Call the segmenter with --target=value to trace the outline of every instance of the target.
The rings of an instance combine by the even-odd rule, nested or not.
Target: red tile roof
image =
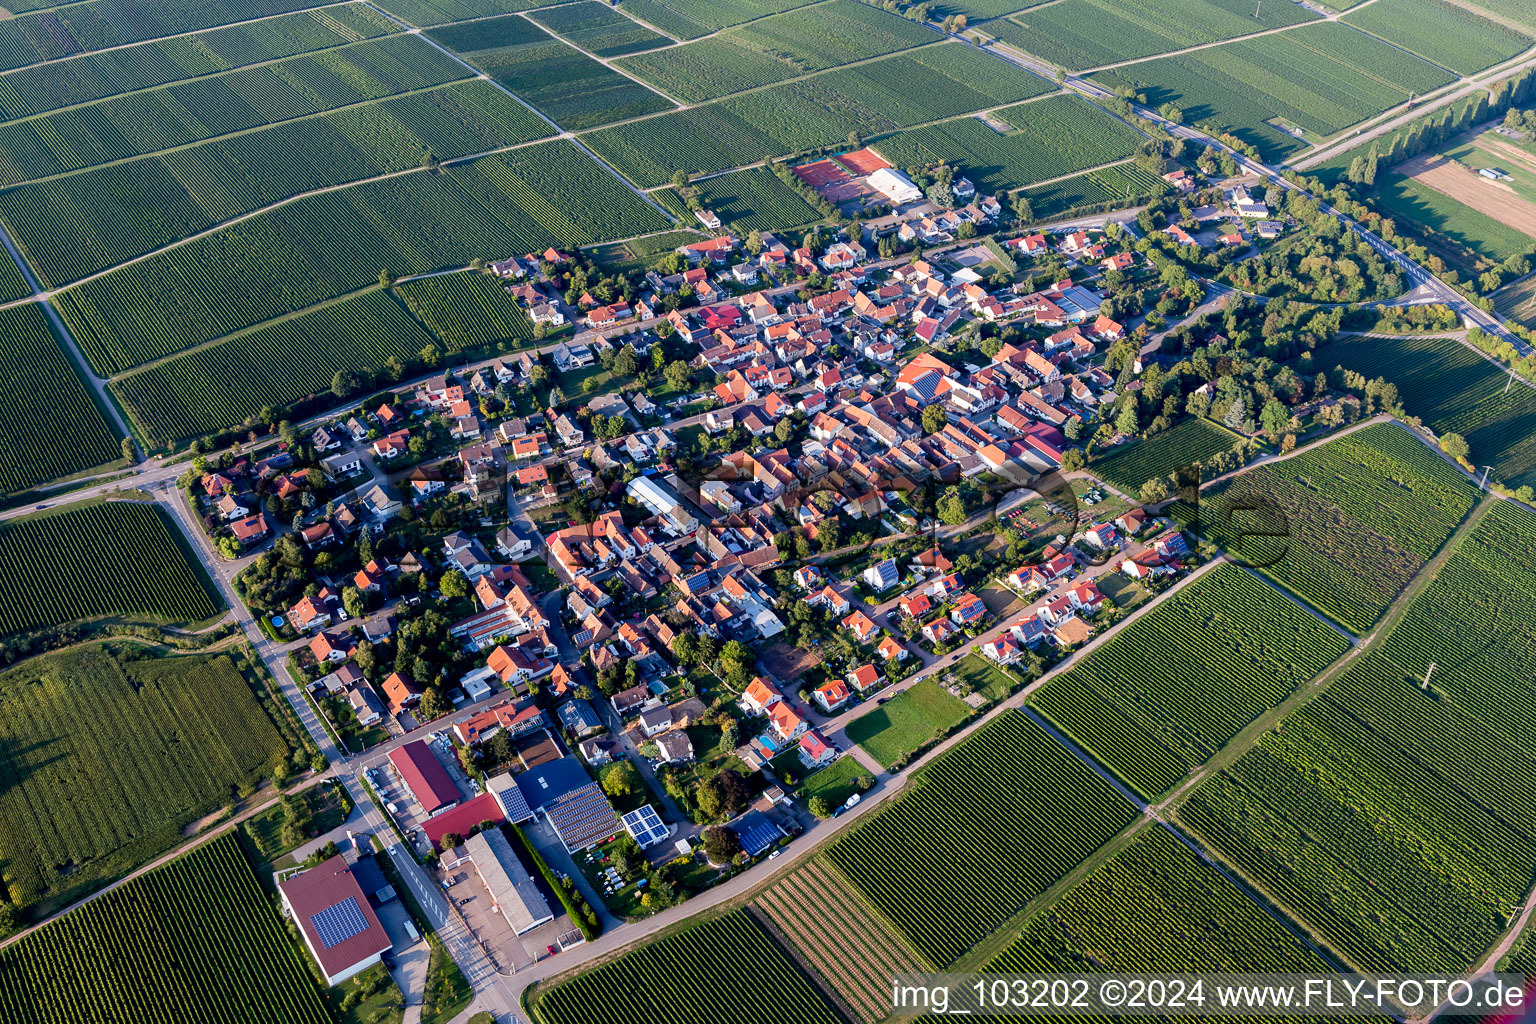
[[[328,978],[340,975],[348,969],[390,948],[391,942],[357,881],[352,875],[343,857],[337,855],[306,871],[281,883],[280,888],[321,967]],[[315,920],[317,916],[348,901],[353,903],[366,926],[363,930],[327,947]]]
[[[424,741],[417,740],[390,752],[390,760],[427,815],[458,802],[459,794],[448,773]]]

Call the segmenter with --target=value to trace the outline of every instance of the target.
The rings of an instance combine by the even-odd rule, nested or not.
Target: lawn
[[[970,654],[949,669],[954,676],[990,701],[1001,700],[1020,685],[1019,681],[995,664],[978,655]]]
[[[824,797],[832,808],[840,805],[852,794],[862,789],[856,782],[862,778],[868,778],[868,773],[853,756],[843,756],[829,766],[809,777],[799,788],[796,795],[806,802],[817,796]]]
[[[942,689],[930,676],[851,722],[845,730],[849,740],[861,746],[883,766],[888,769],[910,757],[913,753],[937,739],[968,716],[971,712],[965,704]]]

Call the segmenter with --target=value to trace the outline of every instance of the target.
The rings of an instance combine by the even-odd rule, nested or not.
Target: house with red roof
[[[846,678],[849,685],[862,694],[866,693],[882,682],[881,677],[877,668],[871,663],[860,666],[849,673]]]
[[[798,747],[800,760],[806,768],[813,769],[819,768],[831,763],[837,756],[837,750],[829,744],[814,730],[810,730],[800,737]]]
[[[430,816],[453,807],[459,803],[460,795],[449,774],[425,741],[417,740],[390,751],[389,759],[397,775],[423,809],[424,814]]]
[[[765,714],[769,709],[783,700],[780,692],[760,676],[754,678],[743,692],[740,703],[744,709],[753,714]]]
[[[861,643],[868,642],[878,631],[878,626],[860,609],[842,620],[841,625],[852,633]]]
[[[338,854],[310,869],[279,883],[279,889],[284,910],[295,923],[328,985],[337,985],[380,961],[392,943],[344,857]]]
[[[844,706],[851,698],[851,692],[847,683],[840,679],[831,679],[814,690],[812,694],[813,698],[823,711],[829,714]]]

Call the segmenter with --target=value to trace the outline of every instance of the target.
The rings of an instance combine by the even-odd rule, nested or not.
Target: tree
[[[823,819],[830,817],[833,809],[825,796],[818,794],[811,797],[806,805],[808,809],[815,817]]]
[[[1466,462],[1470,454],[1470,446],[1462,435],[1452,432],[1441,436],[1439,443],[1441,450],[1459,462]]]
[[[457,598],[466,596],[469,591],[468,581],[464,573],[457,569],[453,569],[443,574],[439,581],[439,587],[443,594],[450,598]]]
[[[714,826],[703,831],[701,837],[704,850],[712,862],[719,864],[729,863],[742,849],[739,838],[733,830],[723,826]]]
[[[940,403],[934,403],[924,407],[922,414],[922,427],[926,433],[933,434],[941,431],[949,423],[945,408]]]
[[[947,525],[959,525],[965,522],[967,518],[967,513],[964,500],[957,486],[947,487],[936,503],[936,511],[940,520]]]
[[[1031,201],[1022,193],[1016,193],[1011,202],[1012,209],[1016,219],[1023,222],[1033,221],[1034,217]]]
[[[1086,464],[1086,458],[1082,450],[1078,448],[1070,448],[1063,455],[1061,467],[1065,472],[1075,472],[1083,469]]]
[[[643,791],[643,782],[635,766],[627,759],[615,761],[604,767],[600,773],[600,778],[603,790],[609,797],[616,798],[630,796]]]
[[[342,588],[342,599],[344,608],[352,618],[363,618],[368,611],[367,599],[363,592],[354,586],[347,586]]]
[[[688,387],[691,382],[692,370],[684,360],[675,360],[665,365],[664,376],[669,386],[675,390],[681,391]]]
[[[1146,481],[1141,488],[1139,494],[1140,500],[1146,504],[1157,504],[1167,500],[1170,496],[1168,485],[1162,478],[1158,477]]]
[[[720,667],[729,679],[744,682],[751,673],[756,661],[755,651],[740,641],[732,640],[722,648],[719,657]]]
[[[714,818],[723,816],[733,817],[745,808],[750,795],[744,779],[737,771],[725,769],[703,782],[697,792],[698,807],[707,817]]]
[[[358,374],[354,371],[346,368],[337,370],[333,377],[331,388],[333,395],[339,399],[344,399],[357,391],[361,385]]]
[[[452,707],[439,687],[433,686],[426,689],[421,696],[418,708],[419,714],[418,718],[425,721],[430,721],[452,712]]]
[[[1273,438],[1277,438],[1285,432],[1290,420],[1290,412],[1281,402],[1274,398],[1269,398],[1260,411],[1260,424],[1263,430]]]
[[[1116,420],[1116,430],[1123,435],[1132,435],[1137,433],[1140,428],[1138,405],[1136,398],[1132,395],[1124,402]]]
[[[125,461],[131,465],[137,461],[137,452],[132,438],[128,436],[124,436],[121,440],[120,447],[122,456]]]
[[[612,367],[613,373],[621,377],[632,377],[638,369],[638,361],[633,345],[625,344],[614,357]]]

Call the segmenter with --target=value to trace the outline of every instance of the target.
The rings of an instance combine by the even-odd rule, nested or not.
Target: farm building
[[[470,837],[464,844],[470,858],[496,909],[516,934],[520,935],[555,918],[547,902],[500,829],[491,829]]]
[[[336,985],[380,961],[384,952],[390,949],[391,942],[344,858],[339,854],[279,884],[282,901],[287,912],[298,925],[306,945],[329,985]]]
[[[424,741],[419,740],[404,745],[391,752],[389,756],[395,771],[428,816],[456,806],[460,798],[459,793],[448,773]]]

